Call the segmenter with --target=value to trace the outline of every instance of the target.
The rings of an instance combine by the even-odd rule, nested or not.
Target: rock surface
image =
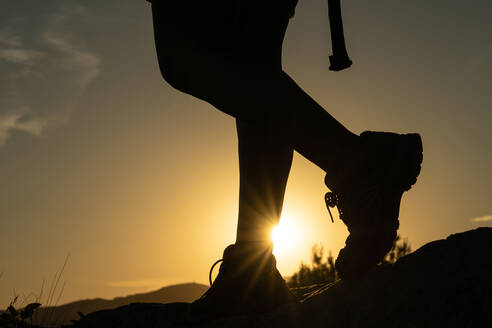
[[[338,327],[393,327],[397,328],[424,327],[492,327],[492,228],[479,228],[474,230],[449,236],[447,239],[435,241],[425,245],[413,253],[402,258],[393,265],[376,269],[359,280],[337,282],[319,286],[305,296],[301,303],[286,305],[270,313],[259,315],[221,318],[210,321],[201,321],[188,315],[189,303],[155,304],[135,303],[112,310],[99,311],[88,315],[71,327],[221,327]]]

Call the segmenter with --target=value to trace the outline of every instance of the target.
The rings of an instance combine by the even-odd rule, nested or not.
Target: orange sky
[[[238,188],[237,146],[234,120],[207,104],[175,91],[162,81],[155,58],[149,7],[145,1],[115,0],[100,1],[50,0],[34,4],[28,0],[3,3],[0,18],[0,121],[0,276],[0,308],[16,294],[24,296],[39,292],[43,279],[49,283],[69,252],[70,258],[62,280],[67,282],[60,302],[93,297],[110,297],[155,289],[168,284],[193,281],[207,283],[209,267],[235,237]],[[414,249],[424,243],[457,232],[492,223],[490,163],[492,159],[491,108],[492,45],[490,41],[492,5],[486,0],[474,1],[473,6],[463,1],[366,2],[357,0],[343,2],[346,34],[354,67],[341,73],[328,72],[329,38],[325,0],[301,0],[285,38],[284,68],[309,94],[352,131],[377,130],[421,133],[424,141],[424,166],[418,184],[403,198],[400,235],[409,239]],[[342,222],[331,223],[323,201],[325,190],[322,171],[296,154],[285,200],[284,212],[302,231],[295,249],[277,256],[280,271],[286,275],[296,270],[301,260],[308,261],[312,244],[319,242],[336,256],[347,234]]]

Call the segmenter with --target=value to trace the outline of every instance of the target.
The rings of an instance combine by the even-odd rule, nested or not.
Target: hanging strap
[[[333,54],[329,57],[330,63],[329,69],[333,71],[340,71],[349,67],[353,64],[349,57],[347,53],[344,36],[343,27],[342,17],[341,12],[341,5],[340,0],[328,0],[328,6],[330,25],[331,32],[332,48]]]

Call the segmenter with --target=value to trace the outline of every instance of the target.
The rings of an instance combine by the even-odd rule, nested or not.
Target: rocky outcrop
[[[424,327],[492,327],[492,321],[492,234],[492,228],[480,228],[475,230],[449,236],[447,239],[435,241],[402,258],[393,265],[378,268],[359,280],[343,281],[317,286],[305,295],[301,303],[286,305],[270,313],[259,315],[221,318],[207,321],[188,315],[189,303],[155,304],[135,303],[113,310],[95,312],[85,317],[72,327],[236,327],[393,327],[397,328]]]

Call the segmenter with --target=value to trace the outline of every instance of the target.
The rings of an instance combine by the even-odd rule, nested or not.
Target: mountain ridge
[[[145,293],[130,294],[126,296],[119,296],[112,299],[96,298],[79,300],[52,307],[43,307],[36,311],[33,320],[33,324],[52,325],[59,325],[68,324],[71,320],[75,320],[80,318],[79,312],[85,315],[96,311],[113,309],[119,307],[133,303],[157,303],[186,302],[190,302],[201,296],[208,288],[208,286],[193,282],[167,286]]]

